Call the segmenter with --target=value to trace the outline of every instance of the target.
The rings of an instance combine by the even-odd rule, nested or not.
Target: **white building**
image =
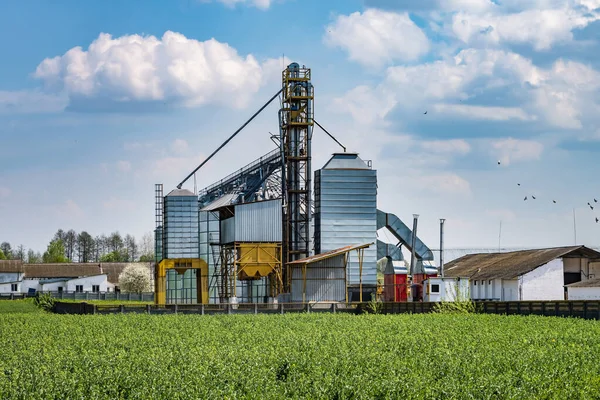
[[[587,280],[567,285],[566,284],[567,292],[567,296],[568,300],[600,300],[600,277],[595,278]]]
[[[36,291],[69,292],[106,292],[113,291],[118,285],[118,278],[123,269],[131,263],[74,263],[40,264],[25,264],[18,260],[0,260],[0,293],[28,293],[31,288]],[[149,274],[152,274],[152,263],[142,263],[149,268]]]
[[[422,282],[423,284],[424,293],[423,300],[425,302],[437,302],[463,300],[469,299],[469,278],[436,277],[432,277]]]
[[[600,253],[584,246],[565,247],[519,251],[503,253],[470,254],[445,264],[445,276],[450,277],[468,277],[470,281],[470,293],[473,300],[515,301],[522,300],[564,300],[567,296],[567,285],[600,277]]]

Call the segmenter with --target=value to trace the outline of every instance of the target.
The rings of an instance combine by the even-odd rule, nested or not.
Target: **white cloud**
[[[80,206],[76,202],[69,198],[66,202],[57,206],[56,210],[58,214],[67,218],[78,218],[83,217],[84,213]]]
[[[471,194],[471,190],[469,182],[465,179],[458,175],[453,173],[440,173],[436,174],[424,175],[419,177],[416,184],[421,191],[426,192],[430,192],[441,196],[449,195],[465,197],[469,197]]]
[[[265,10],[269,8],[273,2],[273,0],[216,0],[227,6],[232,8],[239,4],[246,4],[260,9]]]
[[[36,69],[34,76],[43,81],[48,89],[65,92],[69,97],[71,104],[93,100],[115,102],[119,104],[138,102],[161,102],[189,107],[211,104],[217,104],[234,107],[245,107],[261,86],[272,77],[267,76],[261,64],[251,55],[240,56],[235,49],[214,39],[201,42],[169,30],[159,39],[153,36],[127,35],[116,38],[103,32],[86,50],[76,46],[63,55],[45,59]]]
[[[503,121],[515,119],[524,121],[535,120],[536,118],[527,114],[522,108],[516,107],[504,107],[482,106],[476,106],[460,104],[446,104],[441,103],[433,105],[433,110],[438,114],[442,114],[447,116],[456,115],[471,119],[489,120],[496,121]]]
[[[334,99],[332,111],[338,111],[347,112],[351,114],[356,122],[363,124],[370,124],[378,121],[382,121],[385,116],[393,107],[396,103],[394,96],[389,93],[378,92],[364,85],[355,88],[349,91],[342,96]]]
[[[512,221],[516,220],[516,213],[511,210],[507,209],[495,209],[491,210],[487,210],[486,213],[489,216],[502,221]]]
[[[171,145],[171,148],[174,153],[178,154],[182,154],[187,152],[189,148],[188,142],[186,140],[177,138]]]
[[[470,45],[474,44],[491,45],[489,44],[512,43],[518,44],[531,43],[536,50],[548,50],[554,43],[571,41],[573,37],[572,30],[581,28],[598,19],[598,16],[585,16],[576,10],[564,7],[557,9],[534,9],[512,14],[502,14],[498,15],[488,14],[483,16],[474,14],[460,13],[453,15],[452,30],[458,39]]]
[[[63,111],[67,105],[68,100],[65,96],[52,94],[48,94],[33,90],[9,91],[0,91],[0,114],[14,114],[37,113],[53,113]]]
[[[498,159],[501,163],[502,166],[507,166],[514,162],[540,160],[544,147],[542,143],[531,140],[522,140],[510,138],[498,140],[491,142],[492,152]]]
[[[425,141],[420,144],[423,149],[429,152],[440,154],[452,154],[463,155],[467,154],[471,151],[471,147],[468,142],[462,139],[454,139],[450,140],[443,140]]]
[[[122,172],[129,172],[131,169],[131,164],[129,161],[125,161],[121,160],[122,161],[118,161],[116,165],[118,170]]]
[[[368,9],[362,13],[358,12],[340,16],[330,25],[326,28],[325,39],[326,44],[333,47],[339,47],[347,51],[350,59],[363,65],[376,67],[394,61],[410,61],[415,60],[429,51],[429,41],[424,33],[409,17],[407,13],[402,14],[373,9]]]

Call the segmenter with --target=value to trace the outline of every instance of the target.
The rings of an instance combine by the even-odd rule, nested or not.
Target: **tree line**
[[[152,233],[145,233],[139,241],[129,234],[123,236],[118,232],[114,232],[109,235],[102,234],[95,237],[85,231],[79,233],[72,229],[67,231],[59,229],[49,243],[44,253],[37,252],[32,249],[25,250],[23,244],[13,248],[9,242],[0,242],[0,259],[14,259],[33,264],[38,263],[59,263],[78,262],[82,263],[93,262],[125,262],[142,261],[146,262],[154,260],[154,238]]]

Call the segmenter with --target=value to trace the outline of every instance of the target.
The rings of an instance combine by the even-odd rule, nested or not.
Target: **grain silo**
[[[376,170],[372,169],[370,164],[362,160],[357,153],[335,153],[322,169],[315,171],[315,233],[314,238],[315,254],[320,254],[347,246],[368,243],[375,243],[377,239],[377,181]],[[370,294],[375,291],[377,282],[377,249],[373,246],[365,249],[362,268],[362,275],[363,299],[370,300]],[[359,301],[359,286],[361,282],[360,268],[357,257],[351,255],[348,264],[347,274],[348,290],[351,301]]]

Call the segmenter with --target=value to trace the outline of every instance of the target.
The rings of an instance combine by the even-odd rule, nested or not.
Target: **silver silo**
[[[377,241],[377,173],[355,153],[335,153],[322,169],[315,171],[315,255],[328,251],[355,244],[373,243]],[[377,249],[375,245],[364,250],[362,278],[363,292],[363,299],[371,300],[367,293],[375,290],[377,282]],[[357,299],[359,282],[359,266],[356,254],[352,253],[349,261],[347,274],[349,289],[353,299]]]

